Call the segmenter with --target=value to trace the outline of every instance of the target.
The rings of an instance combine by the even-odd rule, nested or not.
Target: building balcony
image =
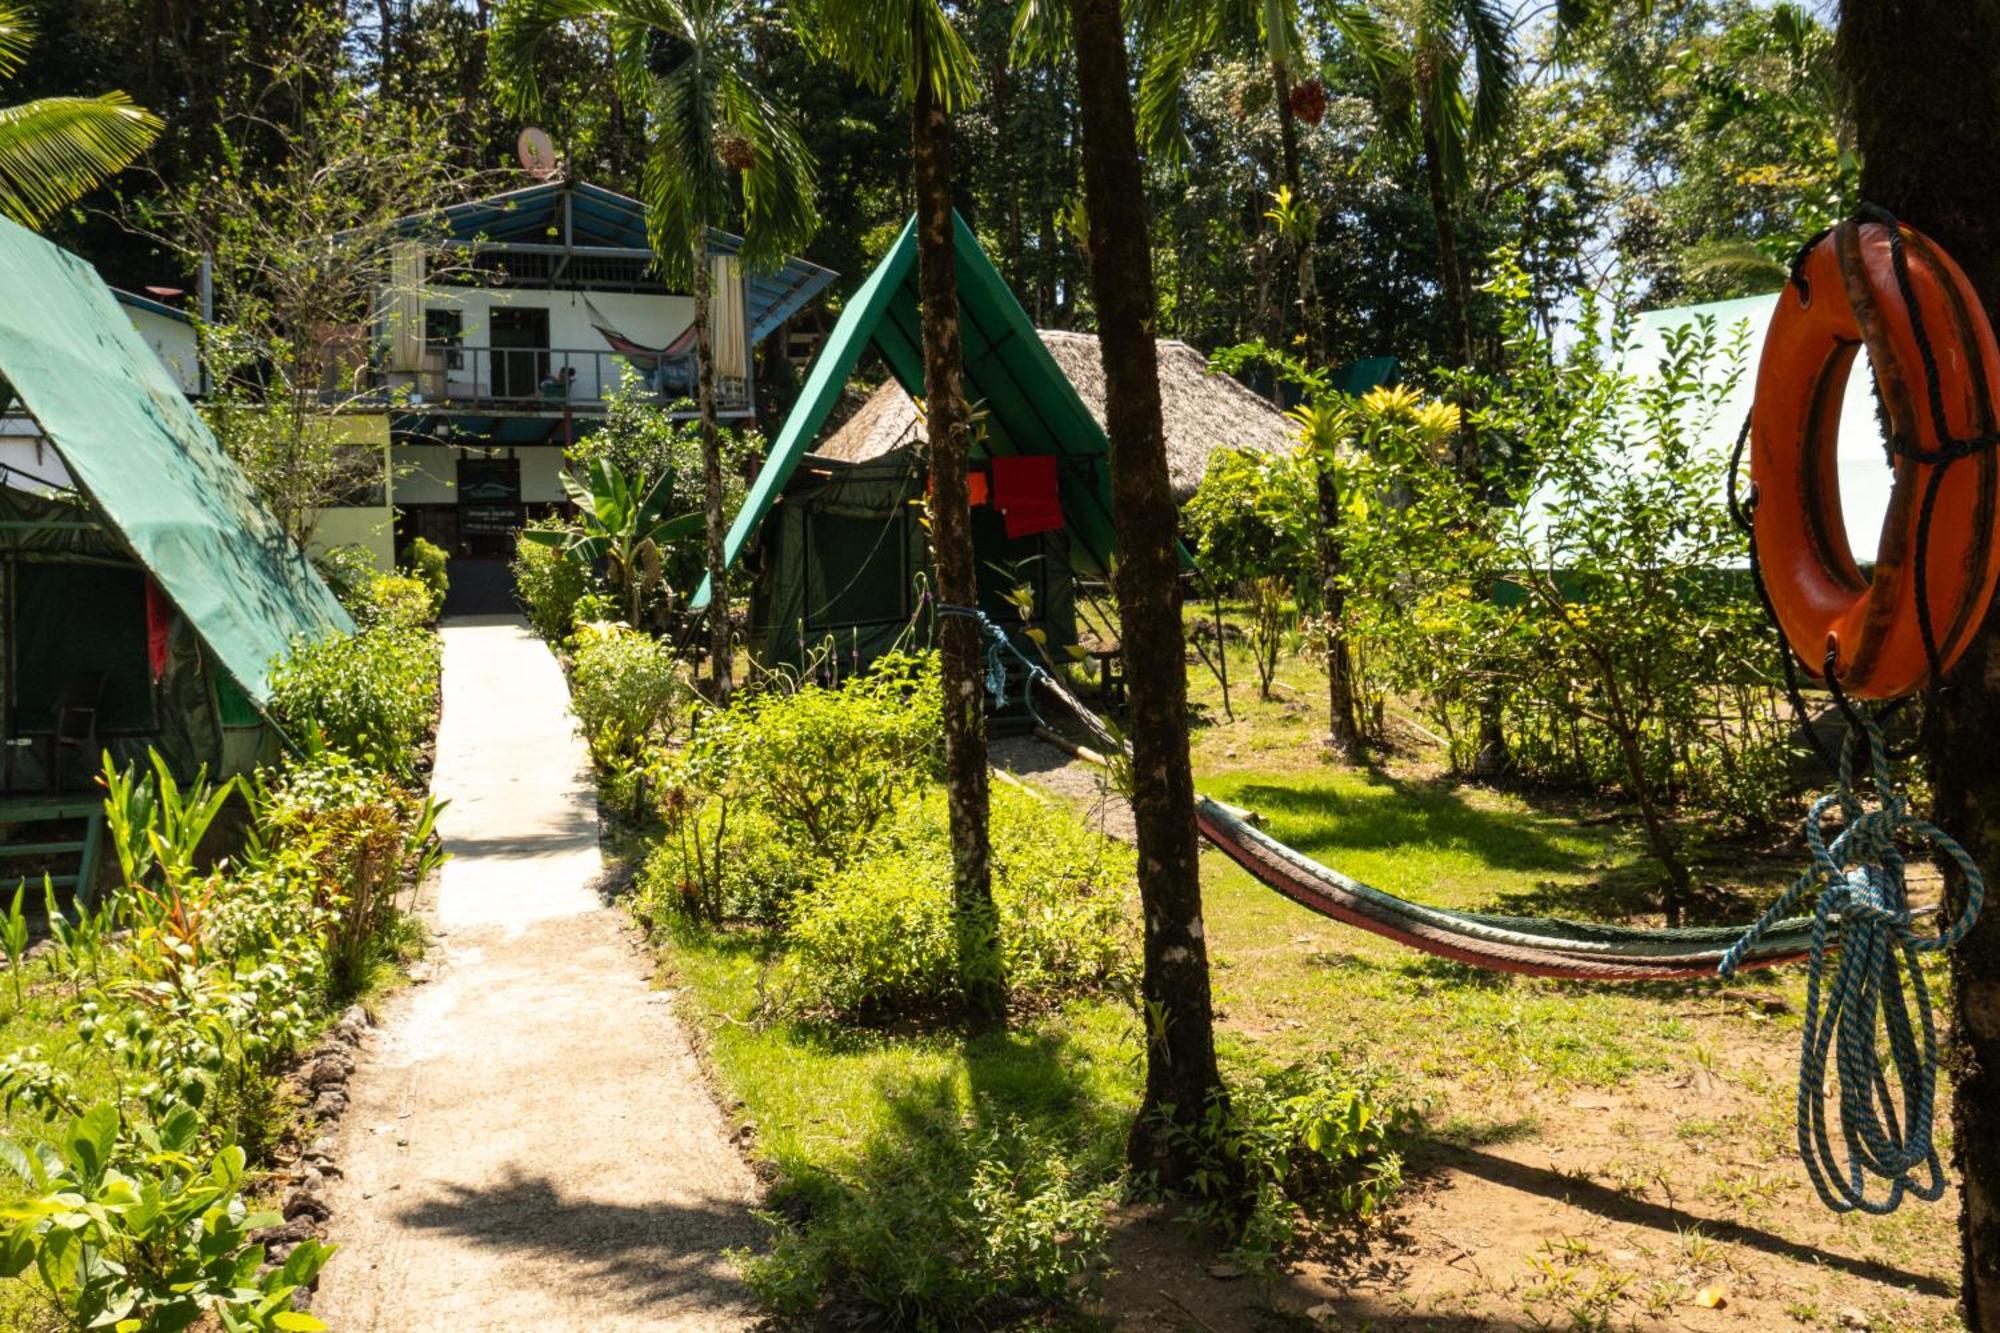
[[[519,349],[451,346],[428,349],[421,370],[410,372],[368,367],[360,394],[332,395],[342,408],[438,414],[553,416],[564,413],[601,415],[620,388],[689,417],[696,413],[697,369],[693,355],[652,358],[634,357],[601,349]],[[717,376],[717,411],[724,416],[748,416],[753,408],[750,382],[742,376]]]

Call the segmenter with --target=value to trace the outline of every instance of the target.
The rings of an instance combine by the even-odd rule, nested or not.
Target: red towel
[[[1004,514],[1006,535],[1016,538],[1059,529],[1064,523],[1060,502],[1057,460],[1052,455],[995,457],[993,461],[993,504]]]
[[[169,661],[170,626],[174,611],[172,604],[150,575],[146,580],[144,601],[146,622],[148,659],[151,676],[156,683],[163,677]]]
[[[987,474],[981,471],[972,471],[967,475],[969,508],[983,507],[989,503],[989,480]]]

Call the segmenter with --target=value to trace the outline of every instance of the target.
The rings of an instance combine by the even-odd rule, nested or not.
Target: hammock
[[[1317,914],[1383,936],[1409,948],[1484,969],[1547,977],[1614,982],[1713,977],[1728,949],[1744,935],[1741,927],[1650,929],[1438,909],[1418,904],[1372,887],[1321,864],[1270,837],[1215,800],[1197,796],[1196,820],[1202,835],[1257,880]],[[1802,959],[1810,953],[1812,919],[1793,918],[1776,923],[1742,956],[1741,968],[1762,968]]]
[[[635,368],[645,372],[657,371],[663,362],[685,356],[693,347],[696,331],[692,323],[664,348],[650,348],[623,335],[586,296],[584,305],[591,327],[602,337],[613,352],[631,362]]]

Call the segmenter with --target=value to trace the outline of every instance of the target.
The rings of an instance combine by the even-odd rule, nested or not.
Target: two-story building
[[[639,393],[682,415],[692,415],[696,382],[692,296],[669,289],[655,271],[643,203],[602,187],[550,181],[405,220],[374,352],[371,389],[354,408],[389,406],[397,548],[421,536],[463,561],[510,557],[516,531],[528,517],[551,510],[565,499],[560,477],[565,446],[600,425],[615,392]],[[740,239],[717,231],[708,246],[715,297],[713,329],[720,411],[725,419],[748,419],[756,406],[755,349],[831,283],[833,272],[796,258],[767,273],[748,271],[736,257]]]

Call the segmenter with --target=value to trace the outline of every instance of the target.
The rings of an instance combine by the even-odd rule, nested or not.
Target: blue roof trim
[[[593,249],[647,250],[646,207],[641,201],[594,184],[547,182],[401,219],[396,228],[405,235],[442,224],[447,238],[468,243],[559,243],[562,235],[564,197],[568,196],[573,248],[585,256]],[[790,257],[773,272],[748,274],[747,311],[753,341],[761,341],[827,288],[837,276],[833,271],[796,257]],[[744,238],[721,230],[710,230],[710,253],[739,254]]]
[[[186,312],[149,297],[112,287],[111,292],[120,304],[163,316],[184,324],[193,325],[193,317]]]

